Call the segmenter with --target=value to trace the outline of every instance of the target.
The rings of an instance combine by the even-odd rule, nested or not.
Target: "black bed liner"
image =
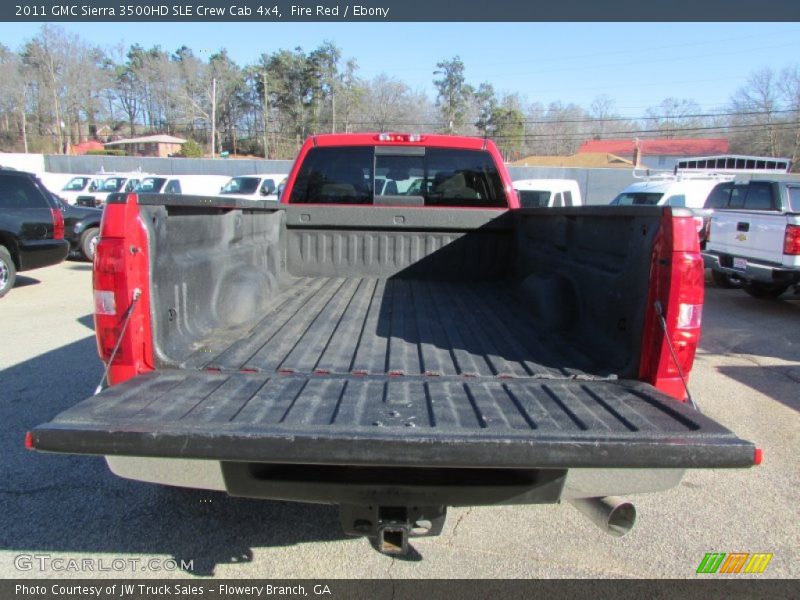
[[[625,467],[695,468],[752,466],[755,448],[710,419],[641,382],[450,376],[388,376],[320,375],[167,370],[139,376],[80,403],[32,432],[34,445],[38,450],[90,454],[216,459],[226,461],[381,466],[522,468]]]
[[[248,370],[268,373],[280,370],[284,372],[334,374],[453,375],[570,378],[607,378],[611,374],[599,368],[577,350],[577,346],[547,332],[529,316],[509,281],[455,282],[390,278],[347,278],[307,277],[288,280],[263,319],[249,331],[217,329],[180,367],[185,368],[215,368],[223,370]]]

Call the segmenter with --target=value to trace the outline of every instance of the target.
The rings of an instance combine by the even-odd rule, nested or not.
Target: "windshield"
[[[520,205],[525,208],[548,207],[551,193],[552,192],[548,191],[518,190]]]
[[[166,178],[149,177],[142,180],[137,187],[135,191],[142,193],[160,193],[163,186],[166,181]]]
[[[106,179],[102,186],[101,191],[106,192],[116,192],[120,190],[126,181],[126,178],[116,177],[111,177]]]
[[[254,194],[258,188],[260,179],[256,177],[235,177],[228,182],[222,189],[220,193],[223,194],[242,194],[247,195]]]
[[[403,197],[416,204],[430,206],[505,207],[507,203],[499,173],[490,154],[484,151],[439,148],[397,149],[385,146],[378,147],[367,146],[363,147],[336,147],[314,148],[309,151],[298,173],[291,195],[290,203],[362,204],[385,203],[404,203]]]
[[[165,177],[145,177],[136,187],[135,191],[145,194],[158,194],[164,186],[164,182],[168,179]]]
[[[656,206],[664,194],[659,192],[623,192],[616,197],[611,203],[611,205],[627,206],[634,205],[643,205]]]
[[[62,189],[62,191],[82,191],[86,186],[90,179],[91,178],[85,177],[73,177]]]

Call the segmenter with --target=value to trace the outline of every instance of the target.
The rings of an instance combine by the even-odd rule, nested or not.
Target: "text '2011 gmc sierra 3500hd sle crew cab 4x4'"
[[[573,502],[610,533],[622,534],[633,525],[635,509],[618,495],[665,490],[679,483],[685,468],[745,468],[757,463],[761,452],[686,403],[683,377],[688,377],[699,338],[703,296],[703,268],[694,219],[681,209],[654,206],[521,209],[496,146],[488,140],[435,135],[350,134],[313,136],[302,147],[280,203],[219,198],[133,194],[108,201],[95,258],[94,287],[98,349],[108,368],[109,387],[30,432],[25,443],[36,450],[103,455],[113,473],[136,480],[225,491],[235,496],[337,504],[346,533],[373,537],[383,552],[405,552],[409,536],[440,533],[447,506]]]

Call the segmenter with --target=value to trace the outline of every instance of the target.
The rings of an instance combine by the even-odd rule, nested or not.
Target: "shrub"
[[[189,138],[182,146],[181,152],[175,156],[189,158],[202,158],[204,154],[202,147],[195,141]]]
[[[118,149],[105,149],[101,150],[88,150],[85,155],[91,155],[114,156],[127,156],[127,154],[124,150]]]

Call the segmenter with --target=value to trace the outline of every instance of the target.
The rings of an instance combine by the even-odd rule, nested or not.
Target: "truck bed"
[[[250,329],[215,330],[184,363],[182,367],[263,372],[413,376],[423,375],[438,376],[459,375],[476,377],[601,378],[610,376],[557,335],[545,332],[524,308],[512,285],[505,281],[475,282],[450,282],[377,278],[341,278],[307,277],[291,279],[283,285],[270,310],[256,326]]]
[[[302,207],[283,210],[216,207],[207,200],[157,198],[141,205],[141,223],[148,228],[151,289],[148,312],[152,320],[153,370],[115,385],[33,430],[31,443],[39,450],[119,456],[208,459],[241,463],[507,469],[746,467],[753,464],[754,448],[711,419],[637,379],[653,246],[661,221],[660,209],[637,207],[612,210],[591,208],[541,211],[435,210],[414,208]]]

